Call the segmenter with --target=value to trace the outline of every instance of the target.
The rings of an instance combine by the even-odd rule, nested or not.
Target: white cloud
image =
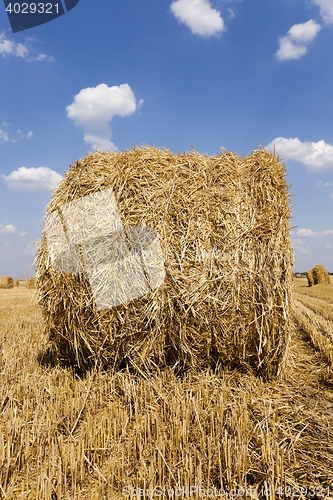
[[[320,180],[321,181],[317,181],[316,185],[318,186],[316,187],[326,187],[333,186],[333,182],[324,182]]]
[[[176,0],[172,2],[170,9],[177,19],[179,21],[187,25],[191,30],[193,34],[204,36],[211,36],[220,34],[224,29],[224,22],[219,11],[213,9],[209,0]]]
[[[5,226],[1,224],[0,225],[0,234],[4,234],[15,233],[17,232],[17,229],[11,224],[9,224]]]
[[[33,136],[33,132],[31,131],[30,130],[27,134],[23,134],[21,130],[19,129],[18,128],[17,133],[18,135],[20,140],[24,139],[31,140],[32,136]]]
[[[101,84],[96,87],[82,89],[75,97],[73,103],[66,108],[68,117],[73,120],[76,126],[84,127],[84,140],[94,148],[96,144],[100,150],[115,149],[117,148],[110,140],[112,133],[109,123],[115,114],[124,117],[132,114],[144,103],[141,99],[137,105],[135,96],[131,88],[128,84],[123,84],[119,86],[108,87],[106,84]]]
[[[0,145],[2,142],[6,142],[10,140],[7,132],[4,131],[4,130],[0,128]]]
[[[322,234],[326,236],[329,235],[333,235],[333,230],[325,230],[321,232],[323,233]]]
[[[266,146],[266,149],[273,151],[275,146],[276,154],[283,156],[286,160],[291,159],[299,161],[314,171],[333,169],[333,146],[327,143],[323,140],[316,142],[302,142],[297,138],[291,138],[289,139],[281,137],[277,137]]]
[[[5,175],[1,175],[4,179],[9,189],[20,191],[37,192],[47,192],[58,187],[59,183],[62,179],[61,175],[47,167],[29,168],[21,167],[17,170],[12,172],[7,176]]]
[[[314,4],[320,7],[320,14],[323,20],[328,23],[332,23],[333,21],[333,4],[332,0],[313,0]]]
[[[321,30],[321,26],[311,19],[308,22],[294,25],[289,29],[286,36],[280,37],[278,41],[279,45],[279,49],[275,54],[278,60],[283,61],[283,60],[300,59],[307,51],[307,45],[312,42],[317,34]]]
[[[293,240],[293,244],[298,245],[305,245],[305,243],[302,239],[298,238],[297,238]]]
[[[332,198],[333,198],[333,193],[330,193],[329,197]]]
[[[35,242],[30,242],[26,247],[23,252],[24,253],[30,255],[34,255],[36,252],[36,246]]]
[[[24,134],[19,128],[17,131],[17,135],[16,139],[15,137],[10,138],[9,133],[4,130],[0,127],[0,144],[4,142],[8,142],[9,141],[14,143],[18,140],[27,139],[27,140],[31,140],[33,133],[34,132],[30,131],[26,134]],[[9,127],[12,125],[10,125],[5,122],[1,124],[5,127]]]
[[[0,35],[0,53],[4,57],[10,56],[19,57],[29,62],[36,61],[41,61],[45,59],[51,62],[55,59],[44,54],[40,54],[34,57],[30,55],[33,49],[26,44],[21,43],[13,40],[8,37],[4,31]]]
[[[229,17],[231,19],[233,19],[235,16],[234,10],[231,8],[228,9]]]
[[[296,251],[303,253],[306,253],[310,250],[307,248],[302,246],[296,245],[292,248]]]
[[[28,231],[25,231],[20,233],[19,232],[19,236],[24,237],[25,235],[26,237],[28,233],[26,232]]]
[[[309,237],[314,237],[318,235],[318,233],[313,231],[310,229],[308,229],[302,228],[298,230],[297,233],[298,236]]]
[[[295,251],[297,252],[306,253],[309,251],[307,247],[309,246],[300,238],[296,238],[292,240],[292,245]],[[299,233],[298,231],[297,235]]]
[[[325,247],[331,249],[332,247],[332,245],[326,244]]]

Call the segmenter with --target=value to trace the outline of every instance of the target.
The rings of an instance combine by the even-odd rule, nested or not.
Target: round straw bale
[[[299,273],[297,273],[296,276],[296,278],[301,278],[301,274]]]
[[[50,342],[56,352],[58,361],[86,370],[97,362],[109,368],[129,365],[140,372],[170,365],[179,370],[212,366],[218,364],[248,368],[268,377],[276,375],[281,368],[290,328],[291,285],[293,257],[289,238],[291,209],[284,167],[275,156],[263,149],[258,150],[246,157],[227,152],[210,158],[197,152],[178,154],[149,147],[121,152],[98,152],[87,155],[70,167],[47,207],[43,236],[36,258],[38,293]]]
[[[36,286],[36,278],[34,277],[29,277],[26,281],[26,287],[30,289],[34,289]]]
[[[314,283],[315,285],[320,284],[330,284],[330,278],[328,273],[325,267],[319,264],[312,269],[314,279]]]
[[[14,287],[14,280],[9,276],[7,277],[0,277],[0,288],[5,289],[10,289]]]
[[[306,271],[306,275],[308,282],[308,286],[310,287],[314,285],[314,282],[313,269],[309,269],[311,270]]]
[[[19,280],[15,280],[14,283],[14,287],[19,287],[20,285],[20,284]]]

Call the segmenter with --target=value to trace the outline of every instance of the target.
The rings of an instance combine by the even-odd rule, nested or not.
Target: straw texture
[[[85,370],[99,360],[104,366],[121,367],[128,364],[141,372],[171,365],[180,370],[213,366],[217,363],[256,371],[266,377],[275,376],[281,371],[289,335],[291,299],[292,263],[293,257],[290,245],[290,206],[284,166],[270,153],[261,148],[245,158],[229,152],[210,158],[197,152],[175,155],[165,149],[144,147],[119,153],[111,152],[90,154],[71,166],[46,209],[46,226],[36,258],[38,295],[50,341],[56,351],[59,362],[68,363]],[[134,257],[133,228],[143,228],[152,234],[148,248],[155,247],[143,264],[149,291],[132,299],[127,289],[123,291],[130,301],[103,309],[96,290],[107,291],[110,298],[110,276],[96,286],[89,265],[91,255],[107,255],[114,266],[125,257],[119,256],[127,241]],[[113,219],[113,233],[108,238],[100,233],[95,239],[90,236],[101,227],[106,214],[100,213],[100,204],[92,210],[92,201],[104,195],[109,190],[108,212],[115,210],[111,196],[115,201],[118,212]],[[88,208],[85,227],[67,214],[75,212],[78,203]],[[59,237],[61,230],[66,237],[71,257]],[[113,288],[122,271],[112,277]],[[143,278],[137,277],[138,283],[143,284]],[[154,261],[152,255],[162,257]]]
[[[0,288],[3,289],[10,289],[14,287],[14,280],[9,276],[7,277],[0,277]]]

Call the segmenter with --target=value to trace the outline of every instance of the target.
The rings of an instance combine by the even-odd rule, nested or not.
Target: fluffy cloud
[[[172,2],[170,9],[177,19],[179,21],[187,25],[191,30],[193,34],[204,36],[211,36],[220,34],[224,29],[224,22],[219,11],[213,9],[209,0],[176,0]]]
[[[310,229],[308,229],[302,228],[298,230],[297,233],[298,236],[309,237],[315,237],[319,234],[318,233],[313,231]]]
[[[0,225],[0,234],[5,234],[16,233],[17,231],[17,229],[11,224],[9,224],[5,226],[1,224]]]
[[[27,236],[28,232],[27,234],[27,231],[26,231],[19,233],[19,236],[23,237]]]
[[[275,152],[287,160],[291,159],[299,161],[308,167],[313,171],[326,170],[333,169],[333,146],[327,143],[323,140],[316,142],[302,142],[297,138],[288,138],[278,137],[266,146],[266,149],[273,151],[275,146]]]
[[[329,235],[333,235],[333,230],[325,230],[321,232],[323,233],[322,234],[326,236]]]
[[[54,57],[50,57],[45,54],[39,54],[34,57],[30,55],[33,50],[32,48],[25,44],[20,43],[10,39],[3,31],[0,35],[0,53],[3,57],[10,56],[19,57],[29,62],[37,61],[41,61],[45,59],[51,62],[54,61]]]
[[[314,4],[320,7],[320,14],[323,20],[328,23],[332,23],[333,21],[333,5],[332,0],[313,0]]]
[[[143,101],[141,99],[137,105],[135,96],[132,90],[128,84],[123,84],[119,86],[108,87],[106,84],[101,84],[96,87],[82,89],[75,97],[73,103],[66,108],[68,117],[73,120],[76,126],[83,127],[84,131],[84,140],[94,148],[96,144],[101,151],[109,149],[113,151],[117,147],[110,141],[112,133],[109,123],[115,114],[124,117],[132,114],[142,105]]]
[[[312,42],[317,34],[320,30],[321,26],[311,19],[308,22],[294,25],[289,29],[286,36],[280,37],[278,41],[279,45],[279,49],[275,54],[278,60],[300,59],[307,51],[307,45]]]
[[[2,174],[1,176],[5,181],[9,189],[20,191],[37,192],[47,192],[58,187],[59,183],[62,179],[61,175],[47,167],[29,168],[21,167],[17,170],[12,172],[7,176]]]

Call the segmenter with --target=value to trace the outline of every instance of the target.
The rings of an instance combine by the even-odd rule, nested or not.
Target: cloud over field
[[[332,0],[313,0],[313,3],[318,6],[319,6],[320,10],[320,14],[323,20],[327,23],[332,23],[333,21],[333,4]]]
[[[209,0],[176,0],[172,2],[170,9],[178,21],[187,25],[193,34],[195,34],[207,37],[220,34],[224,29],[224,22],[219,11],[213,9]],[[231,10],[232,17],[234,15],[233,11],[229,8],[229,15]]]
[[[273,151],[275,146],[275,152],[286,160],[290,159],[299,161],[305,165],[311,170],[314,171],[333,170],[333,146],[327,143],[323,140],[316,142],[300,141],[298,137],[289,139],[282,137],[277,137],[266,146],[267,150]]]
[[[4,32],[0,32],[0,54],[4,57],[17,57],[25,60],[28,62],[37,62],[45,60],[52,62],[54,61],[54,58],[47,55],[43,53],[38,53],[40,54],[34,56],[33,53],[35,52],[33,48],[30,44],[25,43],[21,43],[14,40],[12,36],[9,35]],[[29,40],[33,40],[31,37]]]
[[[128,84],[123,84],[119,86],[108,87],[106,84],[101,84],[96,87],[82,89],[75,97],[73,103],[66,108],[68,117],[73,120],[75,125],[84,128],[84,141],[95,148],[95,144],[101,150],[115,150],[116,146],[111,141],[112,132],[109,123],[114,116],[118,115],[122,117],[129,116],[135,112],[143,103],[142,99],[137,104],[135,96],[131,88]]]
[[[27,168],[23,166],[7,175],[1,175],[9,189],[18,191],[37,192],[47,192],[58,187],[59,183],[62,179],[61,175],[47,167]]]
[[[302,228],[298,230],[297,233],[298,236],[309,237],[315,237],[319,234],[316,232],[311,230],[311,229]]]
[[[300,59],[307,51],[307,46],[313,41],[317,34],[321,30],[321,26],[311,19],[308,22],[294,25],[288,31],[286,36],[280,37],[278,41],[279,45],[279,48],[275,55],[276,55],[277,59],[281,61],[295,59]]]
[[[7,234],[16,233],[17,231],[17,230],[12,224],[4,225],[0,224],[0,234]]]

